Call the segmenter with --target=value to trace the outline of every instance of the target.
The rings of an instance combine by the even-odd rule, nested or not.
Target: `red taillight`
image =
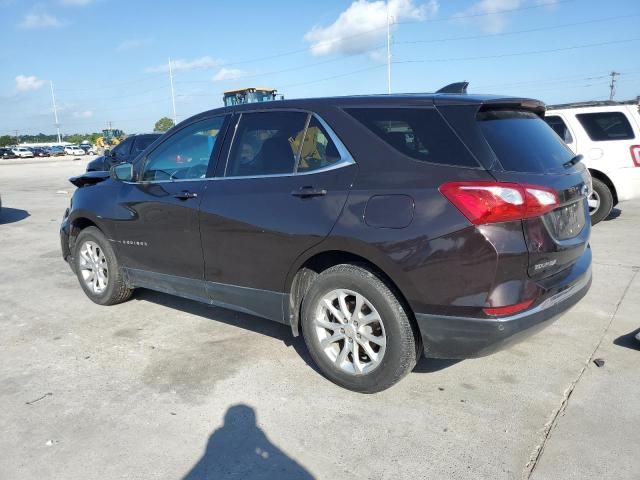
[[[543,215],[559,206],[559,199],[555,191],[546,187],[531,185],[502,182],[480,181],[478,182],[451,182],[442,185],[439,190],[452,203],[475,225],[519,220]]]
[[[630,151],[632,158],[633,162],[636,167],[640,167],[640,145],[633,145],[630,147]]]
[[[507,315],[514,314],[527,309],[533,302],[535,300],[531,299],[517,304],[501,307],[483,308],[483,312],[488,315],[493,316],[502,316]]]

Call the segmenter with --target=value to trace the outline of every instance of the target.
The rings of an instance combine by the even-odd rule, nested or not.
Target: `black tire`
[[[360,266],[348,264],[342,264],[327,269],[318,276],[307,292],[302,302],[301,321],[304,339],[312,358],[323,374],[334,383],[350,390],[362,393],[374,393],[387,389],[396,383],[412,370],[420,353],[420,343],[407,312],[399,298],[385,281],[373,272]],[[333,362],[321,347],[314,323],[314,317],[324,296],[337,289],[345,289],[362,295],[377,311],[383,323],[386,336],[386,349],[378,365],[372,371],[357,374],[344,371]],[[336,353],[344,347],[345,343],[337,344]]]
[[[592,178],[593,190],[598,197],[600,201],[598,208],[590,213],[591,219],[591,224],[594,225],[608,217],[613,208],[613,197],[612,193],[606,184],[597,178]]]
[[[81,231],[76,240],[74,256],[74,268],[80,284],[86,295],[94,302],[100,305],[113,305],[124,302],[130,298],[132,294],[132,290],[125,283],[121,269],[114,252],[109,242],[101,231],[95,227],[87,227]],[[82,246],[88,241],[95,243],[102,251],[106,260],[108,272],[108,278],[106,287],[102,292],[98,293],[94,292],[86,283],[83,277],[80,264],[81,260],[80,253]]]

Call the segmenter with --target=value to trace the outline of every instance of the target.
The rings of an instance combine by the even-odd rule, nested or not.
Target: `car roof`
[[[541,101],[529,98],[494,95],[472,94],[405,93],[403,94],[390,94],[325,97],[277,100],[222,107],[206,111],[196,115],[192,119],[209,116],[214,114],[240,112],[251,110],[288,109],[313,109],[324,106],[347,107],[367,106],[368,107],[396,105],[401,106],[413,106],[476,105],[480,107],[484,105],[507,106],[530,109],[536,111],[543,112],[547,106]]]

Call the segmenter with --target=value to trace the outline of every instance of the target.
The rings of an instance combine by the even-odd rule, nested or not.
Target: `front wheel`
[[[612,193],[606,184],[597,178],[592,178],[593,191],[588,200],[589,207],[589,211],[591,218],[591,224],[594,225],[605,219],[610,213],[613,208],[613,197]]]
[[[94,302],[101,305],[114,305],[128,300],[132,294],[132,290],[128,288],[125,282],[114,252],[107,239],[100,230],[94,227],[88,227],[81,231],[77,238],[74,259],[75,271],[81,286],[86,295]]]
[[[363,393],[375,393],[391,387],[412,370],[416,363],[419,352],[418,342],[408,315],[399,298],[383,280],[371,271],[359,266],[345,264],[335,266],[321,273],[312,285],[302,301],[302,328],[305,342],[315,363],[329,380],[347,389]]]

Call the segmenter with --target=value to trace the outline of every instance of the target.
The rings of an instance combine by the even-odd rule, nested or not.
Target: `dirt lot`
[[[199,479],[204,478],[361,479],[571,479],[630,479],[639,477],[640,351],[631,338],[640,326],[640,201],[623,204],[616,217],[593,228],[594,283],[587,297],[556,323],[530,340],[487,358],[457,362],[423,360],[411,374],[393,389],[371,396],[355,394],[332,385],[314,370],[301,340],[292,338],[286,326],[148,291],[139,291],[131,302],[114,307],[100,307],[87,300],[59,252],[58,225],[74,188],[65,179],[84,170],[88,158],[77,159],[0,163],[0,192],[4,208],[0,218],[0,479]],[[601,368],[592,363],[595,357],[606,361]]]

